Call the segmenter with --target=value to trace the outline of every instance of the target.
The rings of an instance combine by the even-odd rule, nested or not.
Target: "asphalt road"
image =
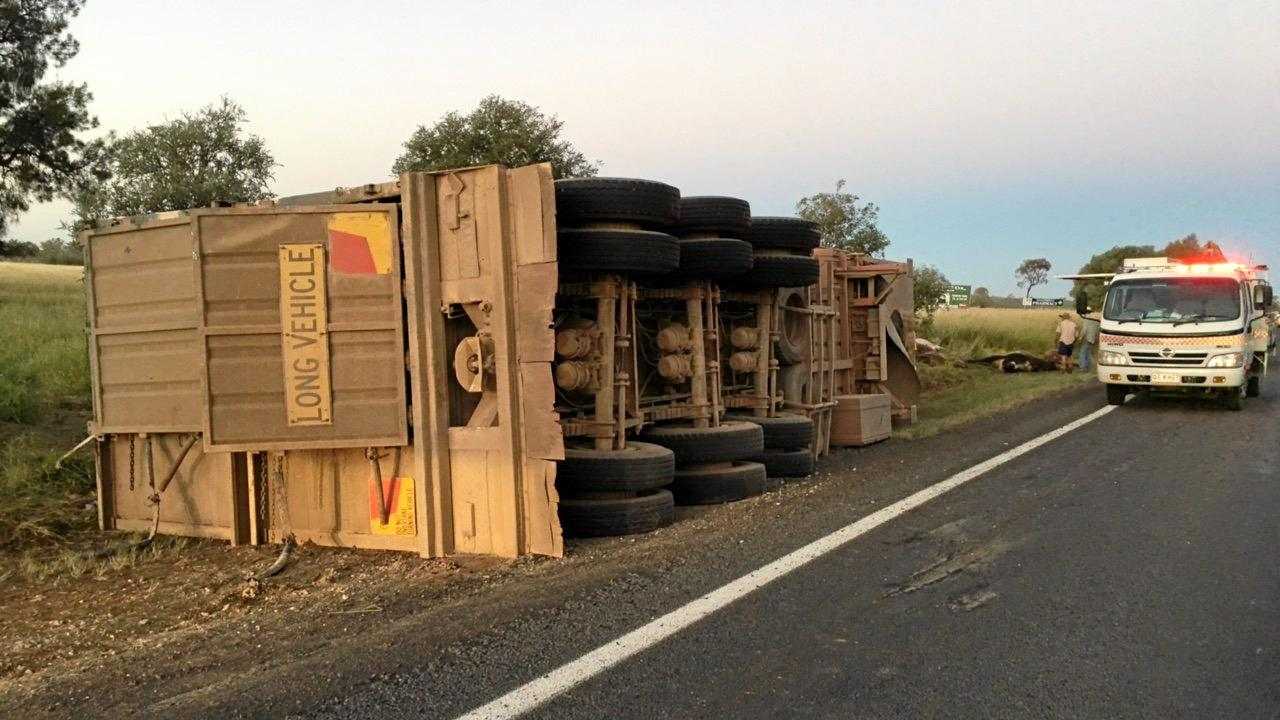
[[[1280,711],[1280,381],[1239,414],[1210,405],[1140,398],[889,523],[763,588],[654,647],[578,685],[530,714],[538,718],[771,718],[775,717],[946,718],[1278,718]],[[689,559],[667,574],[626,576],[566,611],[494,628],[489,640],[361,687],[304,714],[335,717],[450,717],[482,704],[749,570],[896,499],[891,493],[866,506],[814,509],[808,525],[786,517],[789,541],[750,544]],[[971,465],[1038,431],[1053,428],[1102,405],[1096,386],[1024,418],[1006,440],[989,431],[955,454]],[[940,458],[913,476],[916,488],[936,482],[968,465]]]

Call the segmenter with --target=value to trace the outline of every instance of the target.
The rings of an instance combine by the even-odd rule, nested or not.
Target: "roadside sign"
[[[972,286],[968,285],[963,285],[953,284],[948,286],[944,298],[944,303],[948,306],[962,307],[969,305],[970,301]]]
[[[1065,299],[1061,298],[1029,298],[1023,297],[1023,307],[1063,307],[1066,303]]]

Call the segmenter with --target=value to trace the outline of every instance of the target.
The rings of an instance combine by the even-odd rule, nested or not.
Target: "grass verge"
[[[24,544],[56,543],[75,531],[89,527],[96,515],[84,506],[92,502],[92,462],[83,451],[56,470],[55,459],[83,436],[90,405],[82,271],[79,267],[0,262],[0,482],[0,549]]]
[[[916,439],[929,436],[1045,397],[1072,388],[1095,382],[1093,374],[1080,372],[1066,373],[1055,372],[1006,374],[987,367],[947,368],[952,379],[947,385],[925,393],[921,401],[918,420],[915,424],[895,431],[894,436],[906,439]]]
[[[944,311],[936,316],[930,340],[942,346],[949,363],[920,367],[923,390],[917,424],[895,431],[894,436],[906,439],[926,437],[1093,381],[1092,373],[1074,372],[1002,373],[987,365],[962,365],[966,359],[1020,350],[1038,355],[1054,348],[1055,330],[1061,309],[985,309],[971,308]]]

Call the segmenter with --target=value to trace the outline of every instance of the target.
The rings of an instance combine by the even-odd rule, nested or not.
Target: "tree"
[[[1025,287],[1026,291],[1025,296],[1029,298],[1033,287],[1047,283],[1051,265],[1050,261],[1044,258],[1025,259],[1020,266],[1016,269],[1014,275],[1018,280],[1017,287]]]
[[[78,42],[67,32],[67,26],[82,8],[83,0],[0,0],[0,236],[4,235],[10,222],[29,208],[32,201],[45,202],[69,190],[85,173],[101,177],[99,161],[101,142],[85,140],[82,133],[97,127],[97,119],[87,111],[92,97],[85,86],[57,81],[42,82],[50,69],[63,67],[79,50]]]
[[[1079,274],[1091,274],[1114,273],[1119,271],[1125,259],[1135,257],[1149,257],[1157,255],[1155,248],[1150,245],[1129,245],[1115,247],[1095,255],[1079,269]],[[1090,307],[1096,308],[1100,305],[1104,292],[1105,279],[1075,280],[1073,297],[1081,292],[1085,293]]]
[[[992,306],[992,299],[988,288],[980,286],[973,291],[969,303],[971,307],[985,308]]]
[[[934,315],[942,303],[951,284],[944,274],[935,267],[926,265],[913,266],[911,275],[913,284],[915,314],[920,318],[921,333],[928,333],[931,328]]]
[[[1192,233],[1184,237],[1170,242],[1165,248],[1162,254],[1166,257],[1184,262],[1205,263],[1215,263],[1226,262],[1225,255],[1219,246],[1212,241],[1207,241],[1202,245],[1196,233]]]
[[[1124,260],[1131,258],[1150,257],[1165,257],[1186,262],[1222,262],[1226,260],[1224,253],[1216,243],[1209,241],[1202,244],[1196,234],[1192,233],[1165,245],[1163,250],[1157,250],[1154,245],[1133,245],[1117,246],[1093,256],[1079,269],[1079,274],[1097,274],[1116,273],[1122,268]],[[1105,286],[1104,279],[1076,280],[1073,289],[1073,296],[1084,293],[1090,307],[1097,308],[1101,305]]]
[[[846,181],[842,179],[837,181],[835,191],[831,193],[819,193],[801,199],[796,206],[797,216],[817,223],[821,236],[823,245],[869,255],[881,254],[890,243],[889,239],[877,226],[879,207],[873,203],[859,204],[859,196],[845,192]]]
[[[507,100],[497,95],[490,95],[481,100],[477,108],[465,116],[451,111],[430,127],[420,125],[403,145],[405,151],[394,163],[392,172],[427,171],[495,163],[515,167],[549,161],[555,178],[595,176],[599,169],[598,163],[589,160],[568,141],[560,138],[563,122],[557,116],[547,116],[535,107],[520,101]]]
[[[15,258],[28,258],[35,257],[39,252],[39,247],[34,243],[27,241],[22,241],[14,240],[6,241],[0,240],[0,257]]]
[[[275,162],[261,138],[245,132],[246,113],[239,105],[225,97],[219,102],[172,120],[108,139],[105,158],[111,173],[110,179],[83,184],[73,195],[78,229],[99,218],[134,215],[207,206],[216,202],[252,202],[273,197],[268,188]]]

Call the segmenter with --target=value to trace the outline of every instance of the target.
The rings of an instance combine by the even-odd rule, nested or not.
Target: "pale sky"
[[[91,0],[72,28],[83,50],[58,76],[88,83],[103,127],[124,132],[230,96],[241,104],[279,162],[274,191],[292,194],[383,179],[413,128],[494,93],[528,102],[565,120],[565,135],[610,175],[661,179],[687,194],[729,194],[750,200],[754,214],[792,214],[796,200],[846,178],[851,190],[880,204],[882,227],[893,240],[887,255],[938,266],[954,282],[989,286],[996,295],[1015,291],[1012,269],[1025,257],[1047,256],[1061,272],[1074,270],[1093,253],[1119,243],[1162,243],[1193,231],[1240,255],[1280,264],[1280,2],[1190,3],[816,3],[607,3],[375,2],[238,2]],[[14,237],[39,241],[54,234],[67,206],[58,202],[34,209],[18,224]],[[1062,294],[1066,282],[1035,294]]]

